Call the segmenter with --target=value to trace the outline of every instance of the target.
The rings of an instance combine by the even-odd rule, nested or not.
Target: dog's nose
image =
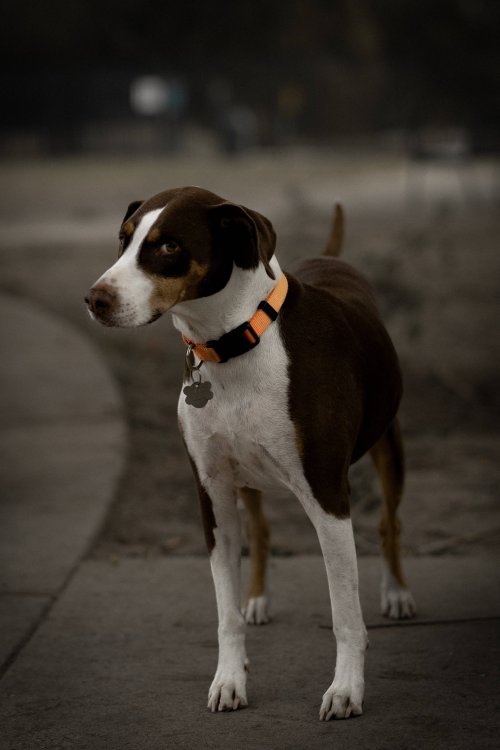
[[[104,316],[111,311],[115,299],[115,295],[109,287],[101,286],[94,286],[85,298],[85,301],[92,312],[97,316]]]

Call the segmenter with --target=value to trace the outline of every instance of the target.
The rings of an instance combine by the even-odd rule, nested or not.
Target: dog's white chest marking
[[[288,359],[277,326],[270,326],[255,350],[223,364],[205,363],[200,370],[201,377],[210,381],[214,397],[200,410],[186,403],[182,393],[179,402],[178,413],[189,451],[199,470],[201,480],[215,476],[228,478],[229,474],[234,485],[263,489],[280,483],[289,486],[294,483],[299,465],[294,426],[289,416],[288,403]]]
[[[295,428],[290,416],[288,401],[290,363],[277,322],[269,325],[256,348],[223,364],[205,362],[199,371],[202,381],[210,381],[213,398],[202,408],[197,408],[185,402],[185,395],[181,392],[178,409],[179,419],[189,452],[198,469],[201,481],[205,486],[224,483],[236,487],[248,486],[258,490],[283,483],[295,492],[305,481],[297,448]],[[214,296],[179,304],[174,311],[174,325],[193,340],[200,340],[198,330],[191,328],[192,321],[214,321],[219,330],[207,328],[204,338],[217,337],[222,329],[228,331],[252,317],[260,300],[265,298],[275,283],[267,276],[263,267],[254,272],[243,271],[235,267],[230,280],[225,288]],[[274,257],[270,263],[277,279],[282,271]]]

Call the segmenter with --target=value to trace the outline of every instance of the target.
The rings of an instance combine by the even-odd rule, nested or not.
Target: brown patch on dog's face
[[[127,234],[126,225],[132,223],[135,229],[146,214],[159,208],[163,210],[143,241],[138,252],[137,263],[140,270],[148,276],[155,288],[151,298],[152,317],[157,317],[180,301],[189,300],[214,294],[225,286],[232,272],[233,262],[232,252],[221,241],[211,219],[212,206],[219,205],[222,200],[219,196],[198,188],[182,188],[163,192],[141,204],[127,221],[121,231]]]
[[[218,196],[195,187],[163,192],[141,205],[140,210],[134,213],[131,220],[138,226],[143,216],[159,206],[164,208],[147,234],[138,251],[137,266],[151,281],[154,289],[150,302],[154,319],[179,302],[213,294],[227,284],[232,268],[232,258],[215,240],[209,218],[210,206],[218,201]]]
[[[155,318],[171,308],[178,303],[186,300],[195,299],[198,295],[198,287],[201,280],[206,276],[207,268],[201,265],[196,261],[192,259],[188,273],[184,276],[168,278],[169,277],[158,277],[151,275],[154,285],[154,291],[151,297],[151,305]]]

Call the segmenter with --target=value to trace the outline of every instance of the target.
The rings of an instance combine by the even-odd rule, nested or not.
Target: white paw
[[[261,596],[249,598],[243,609],[243,615],[247,624],[254,624],[259,625],[268,623],[270,619],[268,612],[268,604],[266,595],[261,595]]]
[[[246,675],[244,670],[239,671],[225,672],[218,669],[209,690],[207,707],[211,712],[235,710],[248,705],[246,694]]]
[[[411,592],[406,588],[398,584],[393,583],[386,587],[382,587],[381,594],[381,611],[383,615],[392,619],[409,619],[415,616],[416,612],[416,606]]]
[[[352,716],[358,716],[362,714],[362,709],[364,686],[363,684],[353,688],[349,689],[338,687],[333,683],[323,696],[319,717],[321,721],[327,721],[333,718],[338,719],[346,719]]]

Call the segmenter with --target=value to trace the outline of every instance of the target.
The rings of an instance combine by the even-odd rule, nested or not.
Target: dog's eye
[[[179,245],[174,241],[167,241],[157,248],[157,253],[167,255],[178,252],[180,249]]]

